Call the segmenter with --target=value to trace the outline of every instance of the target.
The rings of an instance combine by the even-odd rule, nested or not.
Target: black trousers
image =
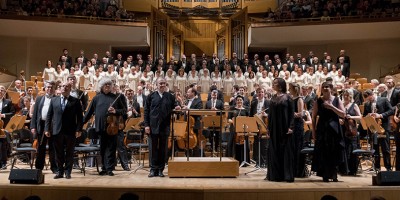
[[[103,163],[102,168],[103,171],[113,171],[114,169],[116,158],[116,152],[118,135],[108,135],[105,131],[101,131],[97,134],[101,137],[100,140],[100,151],[102,163]]]
[[[386,169],[391,169],[390,156],[390,140],[389,131],[386,130],[385,133],[386,138],[377,138],[377,142],[374,141],[374,143],[373,147],[375,151],[374,155],[375,159],[375,168],[380,169],[380,158],[381,158],[379,149],[381,148],[383,156],[384,164]]]
[[[0,141],[0,168],[1,166],[2,165],[6,165],[7,163],[7,157],[8,145],[9,145],[6,138],[1,138]]]
[[[159,133],[161,134],[150,134],[149,141],[149,149],[150,154],[149,158],[150,166],[151,170],[156,170],[163,171],[165,167],[166,160],[168,156],[168,134],[164,133]]]
[[[35,168],[38,169],[43,170],[45,164],[46,150],[46,146],[48,143],[49,148],[48,150],[49,154],[50,168],[52,171],[57,171],[57,165],[56,161],[55,152],[53,141],[53,137],[48,137],[44,136],[43,135],[43,131],[37,133],[37,141],[38,139],[37,147],[37,151],[35,163]],[[45,121],[41,121],[40,126],[42,126],[36,130],[44,130],[44,125]],[[41,140],[42,136],[43,136],[43,140],[41,144]]]
[[[76,140],[75,133],[73,134],[66,134],[60,133],[56,135],[51,136],[53,137],[53,142],[54,146],[58,172],[62,174],[63,173],[70,174],[72,170],[73,163],[74,149]]]
[[[121,166],[124,167],[128,167],[128,155],[126,147],[124,143],[124,133],[123,131],[119,131],[118,133],[117,144],[117,149],[118,157],[121,163]]]

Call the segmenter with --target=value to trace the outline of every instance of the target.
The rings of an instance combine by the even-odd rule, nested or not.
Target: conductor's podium
[[[239,176],[239,162],[233,158],[229,157],[190,157],[188,161],[187,157],[175,157],[169,161],[168,166],[168,177],[220,177],[235,177]]]

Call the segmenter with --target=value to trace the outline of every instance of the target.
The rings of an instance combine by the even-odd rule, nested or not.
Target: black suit
[[[341,69],[342,70],[342,74],[346,77],[349,77],[350,75],[350,67],[348,63],[342,63],[344,64],[340,63],[337,63],[336,65],[337,69]]]
[[[62,100],[60,96],[51,99],[46,121],[45,124],[45,131],[51,132],[54,142],[54,146],[56,155],[56,159],[58,170],[59,175],[63,175],[64,171],[68,175],[70,175],[72,169],[74,148],[76,139],[75,133],[82,131],[82,107],[78,99],[71,96],[68,97],[64,110],[62,108]]]
[[[209,141],[211,141],[211,146],[214,147],[215,150],[217,150],[219,146],[219,135],[220,131],[218,127],[218,130],[213,129],[209,128],[211,129],[203,130],[203,134],[209,138]],[[218,110],[224,110],[224,104],[222,100],[216,99],[214,107]],[[212,100],[208,100],[205,105],[204,109],[210,109],[213,107],[213,103]],[[217,112],[218,117],[221,114]],[[214,134],[210,134],[211,132],[212,130]],[[215,147],[214,145],[215,142]]]
[[[150,167],[152,171],[156,173],[161,172],[164,170],[168,147],[168,137],[170,133],[170,124],[172,112],[176,105],[175,98],[172,94],[168,92],[164,92],[161,97],[157,91],[148,95],[144,109],[144,121],[146,127],[150,127],[149,148],[150,153],[149,157]]]
[[[375,167],[380,170],[380,159],[379,146],[381,146],[384,160],[384,164],[386,168],[387,169],[391,169],[390,157],[389,134],[389,119],[388,121],[389,116],[394,114],[394,111],[387,98],[383,97],[376,97],[376,113],[381,114],[383,118],[382,119],[382,126],[385,130],[385,138],[376,138],[374,135],[374,145],[373,145],[375,152],[374,154],[375,158]],[[364,116],[365,116],[373,111],[372,104],[373,103],[368,102],[366,104],[365,102],[364,112]]]
[[[223,110],[224,108],[224,103],[222,102],[223,101],[217,98],[215,105],[215,108],[218,110]],[[205,109],[211,109],[212,107],[212,101],[211,99],[207,101],[205,105]]]
[[[400,99],[400,90],[395,88],[393,88],[391,97],[390,97],[389,101],[392,106],[396,106],[399,103]],[[388,95],[388,91],[386,91],[382,93],[381,96],[382,97],[387,97]]]
[[[222,91],[218,90],[216,91],[218,91],[217,95],[217,99],[221,100],[222,102],[224,100],[223,93]],[[207,101],[209,101],[211,98],[211,92],[208,93]]]
[[[254,137],[253,156],[253,160],[255,160],[257,164],[257,165],[261,165],[265,166],[266,165],[267,155],[266,157],[267,147],[266,143],[267,144],[266,140],[261,140],[260,145],[260,149],[261,157],[259,160],[259,146],[258,146],[260,139],[260,138],[256,136]],[[256,97],[251,101],[250,112],[250,117],[252,117],[257,114],[258,98]],[[269,109],[270,103],[270,101],[265,99],[262,108],[263,111],[264,109],[266,113],[268,113],[267,109]],[[261,163],[258,162],[260,161]]]
[[[33,114],[31,120],[30,128],[32,129],[36,129],[37,137],[38,141],[36,159],[35,164],[35,168],[43,170],[45,162],[46,150],[46,146],[48,142],[49,148],[49,154],[50,168],[54,173],[57,169],[57,164],[55,160],[55,152],[54,148],[53,137],[47,137],[43,136],[44,132],[45,124],[45,118],[42,118],[42,111],[45,101],[47,97],[45,96],[38,96],[35,102]],[[51,101],[50,97],[47,101]]]
[[[15,109],[13,105],[11,100],[7,99],[3,99],[1,113],[5,115],[5,118],[2,118],[2,119],[4,123],[4,127],[6,127],[11,118],[15,113]],[[0,138],[0,152],[1,150],[0,157],[0,165],[2,166],[6,166],[7,162],[7,153],[9,145],[10,140],[9,142],[6,138]]]

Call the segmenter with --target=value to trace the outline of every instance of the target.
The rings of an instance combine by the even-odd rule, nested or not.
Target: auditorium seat
[[[356,81],[358,81],[360,85],[364,85],[363,84],[368,82],[367,78],[357,78]]]
[[[361,77],[362,76],[358,73],[351,73],[349,77],[350,78],[355,79],[355,80]]]

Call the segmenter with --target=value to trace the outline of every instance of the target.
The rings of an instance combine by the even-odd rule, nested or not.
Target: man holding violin
[[[95,131],[100,137],[100,152],[103,165],[102,170],[98,175],[105,175],[114,176],[113,170],[115,165],[116,157],[117,140],[118,136],[119,128],[119,123],[125,123],[122,117],[126,112],[126,102],[123,101],[120,94],[117,95],[112,92],[113,86],[113,81],[109,78],[104,78],[98,83],[99,87],[99,92],[92,100],[86,113],[84,117],[84,123],[89,121],[93,114],[95,114]],[[109,119],[115,119],[110,121]]]

